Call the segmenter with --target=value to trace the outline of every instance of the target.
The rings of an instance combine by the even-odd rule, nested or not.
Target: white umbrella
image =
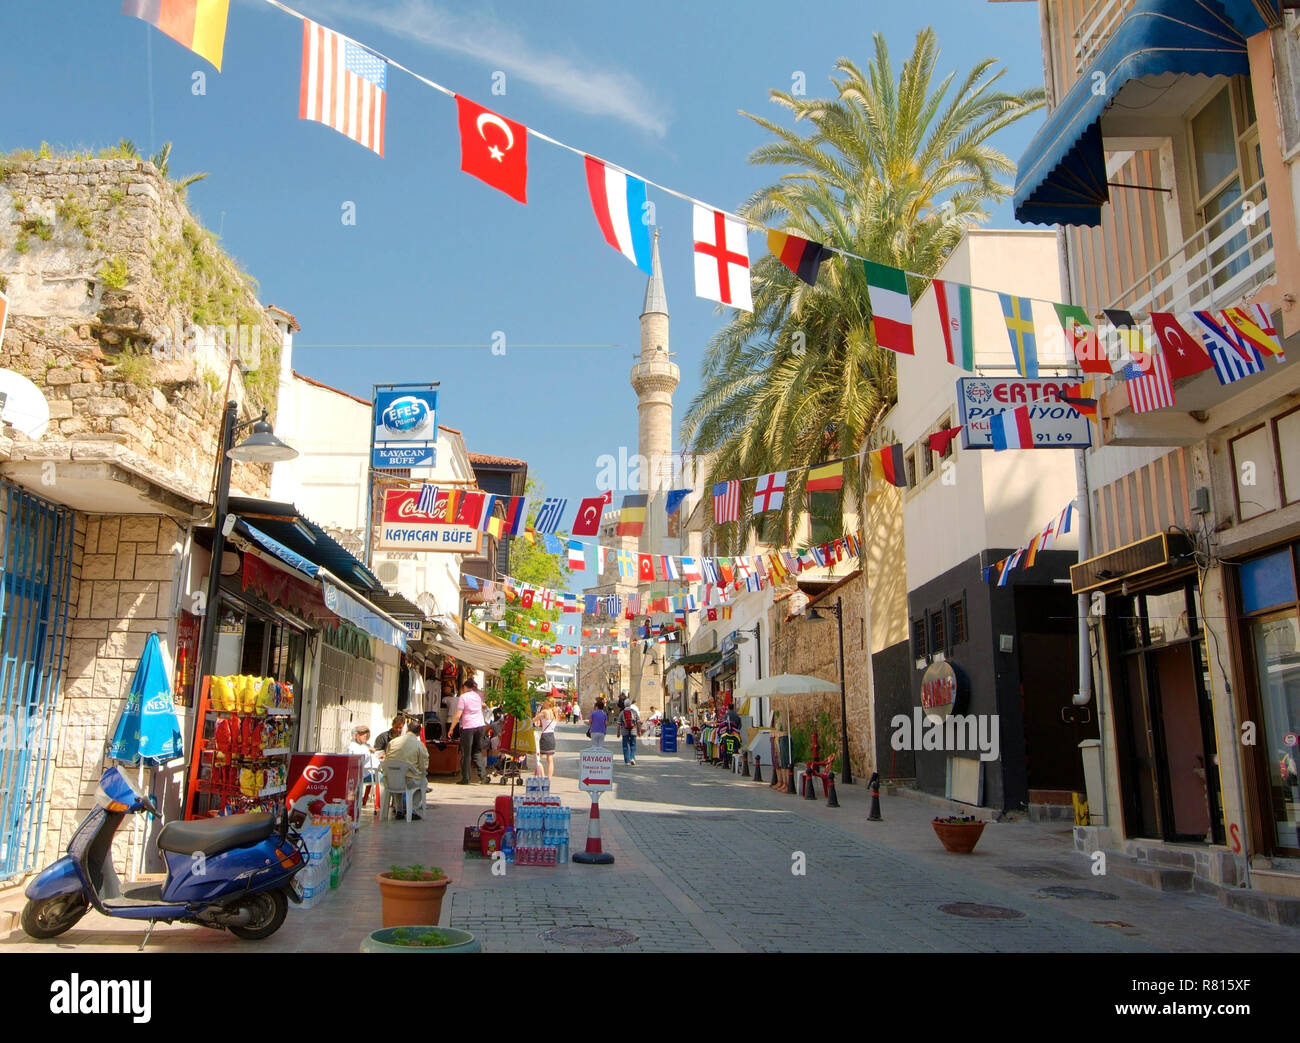
[[[792,760],[793,754],[792,734],[789,708],[790,697],[797,695],[818,694],[832,694],[841,692],[839,685],[813,676],[793,674],[780,674],[743,685],[740,690],[741,694],[749,698],[759,697],[786,696],[786,709],[785,724],[786,734],[790,736],[789,750]]]

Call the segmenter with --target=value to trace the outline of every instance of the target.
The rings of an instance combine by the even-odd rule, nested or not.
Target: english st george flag
[[[650,228],[645,218],[646,182],[615,169],[588,154],[585,158],[586,181],[595,217],[606,242],[648,275],[652,274]]]
[[[386,63],[363,45],[304,18],[302,66],[300,85],[300,119],[321,122],[383,157],[386,98]]]
[[[756,483],[753,501],[752,513],[757,514],[782,509],[784,494],[787,478],[787,472],[776,472],[761,476]]]
[[[751,294],[746,225],[720,212],[694,203],[693,212],[694,263],[696,295],[746,311],[753,311]]]
[[[507,119],[457,94],[458,121],[461,144],[461,170],[476,177],[520,202],[526,204],[527,168],[527,127]]]

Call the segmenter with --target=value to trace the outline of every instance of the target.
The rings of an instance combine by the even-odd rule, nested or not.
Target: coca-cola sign
[[[446,516],[449,500],[445,497],[435,498],[430,511],[421,510],[419,504],[420,494],[418,490],[389,489],[384,492],[382,516],[377,545],[378,549],[425,552],[446,552],[476,555],[481,552],[482,533],[473,525],[448,521]]]

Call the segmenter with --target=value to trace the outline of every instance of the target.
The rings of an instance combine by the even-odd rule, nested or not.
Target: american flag
[[[1148,372],[1141,376],[1128,380],[1127,385],[1133,414],[1139,414],[1173,406],[1175,401],[1166,361],[1162,353],[1153,353],[1150,357]]]
[[[562,516],[567,506],[567,499],[553,497],[549,497],[544,500],[538,511],[534,525],[534,530],[539,533],[554,533],[558,530]]]
[[[713,495],[715,522],[719,524],[732,521],[737,521],[739,517],[739,504],[740,484],[738,480],[716,483],[713,488]]]
[[[386,103],[386,63],[363,46],[305,18],[300,96],[300,118],[321,122],[382,156],[384,143],[384,118]]]

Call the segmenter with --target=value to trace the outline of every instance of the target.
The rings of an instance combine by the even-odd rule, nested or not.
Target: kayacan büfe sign
[[[482,533],[474,527],[461,524],[449,524],[442,514],[432,514],[418,510],[419,490],[384,490],[382,518],[377,546],[381,549],[472,554],[480,554]],[[444,509],[444,505],[440,503],[437,508]]]

